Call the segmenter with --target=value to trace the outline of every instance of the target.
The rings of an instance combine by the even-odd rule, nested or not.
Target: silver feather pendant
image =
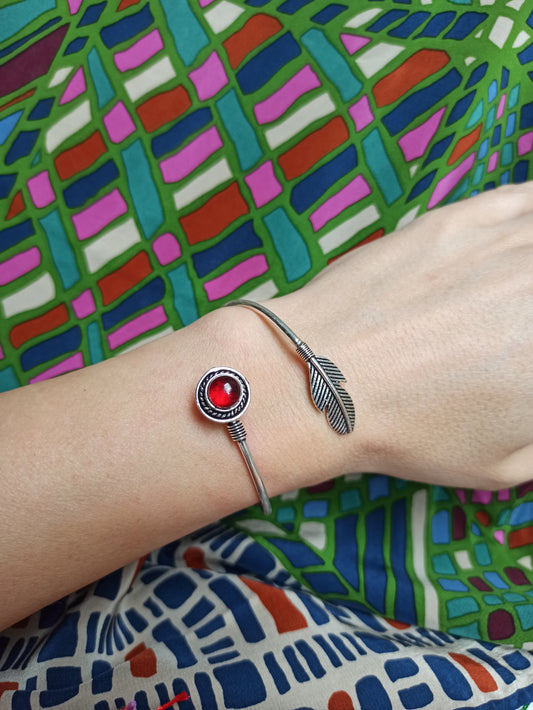
[[[355,410],[352,398],[340,383],[347,381],[337,366],[327,358],[316,356],[308,345],[299,338],[290,327],[275,314],[263,305],[246,299],[237,299],[224,305],[229,306],[244,306],[258,311],[275,323],[293,343],[299,356],[307,363],[309,369],[311,397],[314,404],[318,410],[325,413],[328,424],[339,434],[348,434],[354,430],[355,420]]]
[[[306,344],[302,342],[297,348],[297,352],[307,364],[309,369],[311,397],[317,409],[325,413],[328,423],[334,431],[340,434],[348,434],[354,430],[355,420],[355,410],[353,402],[349,394],[339,383],[347,381],[337,366],[330,360],[324,357],[316,356]]]

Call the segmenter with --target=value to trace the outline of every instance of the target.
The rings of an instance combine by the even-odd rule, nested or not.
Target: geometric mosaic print
[[[187,710],[225,708],[325,708],[329,710],[414,708],[492,708],[496,710],[514,710],[533,697],[531,654],[506,647],[498,647],[384,620],[317,599],[291,581],[284,589],[267,584],[246,567],[247,560],[278,577],[283,569],[266,550],[252,551],[245,537],[219,525],[149,556],[132,585],[133,567],[108,576],[85,592],[53,605],[31,618],[11,639],[0,637],[0,661],[10,682],[0,683],[0,708],[46,707],[105,710],[123,708],[133,697],[138,710],[151,710],[177,696],[186,697],[178,706]],[[222,571],[208,569],[215,550],[223,551],[213,565]],[[46,675],[37,673],[41,664],[47,667]],[[327,675],[328,682],[316,683]]]
[[[533,559],[530,553],[533,516],[532,483],[496,493],[447,489],[437,486],[421,486],[385,476],[346,476],[308,490],[287,494],[274,499],[272,515],[267,519],[254,507],[229,519],[237,529],[244,531],[277,556],[301,585],[323,598],[410,624],[419,624],[458,635],[487,641],[510,643],[533,650]]]
[[[179,0],[100,2],[26,0],[0,9],[0,153],[2,157],[0,255],[0,308],[4,317],[0,334],[0,390],[35,381],[98,361],[191,321],[234,295],[271,296],[298,288],[334,257],[359,242],[383,235],[428,208],[507,182],[527,179],[533,134],[533,104],[528,99],[533,52],[531,8],[522,0],[514,0],[499,8],[447,2],[414,9],[410,3],[370,3],[355,10],[348,4],[302,0],[201,3]]]

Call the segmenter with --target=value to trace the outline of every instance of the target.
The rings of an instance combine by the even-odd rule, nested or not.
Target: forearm
[[[292,354],[291,347],[253,313],[240,308],[222,310],[177,333],[115,359],[57,379],[4,394],[0,399],[0,447],[2,451],[0,466],[3,501],[0,523],[0,565],[4,581],[0,589],[0,628],[172,540],[232,512],[257,502],[256,494],[237,447],[231,443],[225,427],[205,420],[196,409],[193,390],[204,371],[216,365],[228,365],[243,372],[252,385],[251,405],[243,418],[249,443],[270,495],[318,482],[341,466],[342,452],[336,462],[331,453],[337,438],[309,402],[304,364]]]

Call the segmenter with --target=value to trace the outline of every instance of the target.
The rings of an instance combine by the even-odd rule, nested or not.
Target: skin
[[[3,494],[3,513],[0,519],[0,568],[7,583],[0,587],[0,628],[6,627],[30,613],[165,544],[212,521],[256,502],[256,495],[237,447],[231,443],[225,427],[209,422],[196,411],[193,392],[202,373],[216,365],[227,365],[243,372],[252,385],[252,403],[243,418],[251,450],[271,496],[349,472],[378,472],[443,485],[498,489],[526,482],[533,474],[533,183],[502,188],[459,204],[432,211],[401,230],[343,256],[301,290],[266,304],[297,332],[317,354],[331,358],[343,372],[356,407],[356,432],[345,437],[333,433],[309,401],[306,368],[284,336],[257,314],[245,308],[222,308],[176,333],[114,359],[52,380],[3,394],[0,398],[0,478]]]

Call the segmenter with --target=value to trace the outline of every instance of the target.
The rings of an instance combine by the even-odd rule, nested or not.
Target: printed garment
[[[7,0],[0,8],[0,392],[98,362],[183,326],[234,297],[266,298],[298,289],[330,261],[355,245],[379,238],[431,208],[507,183],[528,180],[533,139],[533,2],[400,1],[257,0]],[[533,701],[533,485],[492,493],[426,486],[375,475],[350,476],[274,499],[272,516],[264,517],[256,506],[150,555],[140,568],[122,570],[0,635],[0,709],[45,707],[115,709],[135,700],[138,708],[153,710],[185,692],[179,708],[329,708],[480,708],[513,710]]]

